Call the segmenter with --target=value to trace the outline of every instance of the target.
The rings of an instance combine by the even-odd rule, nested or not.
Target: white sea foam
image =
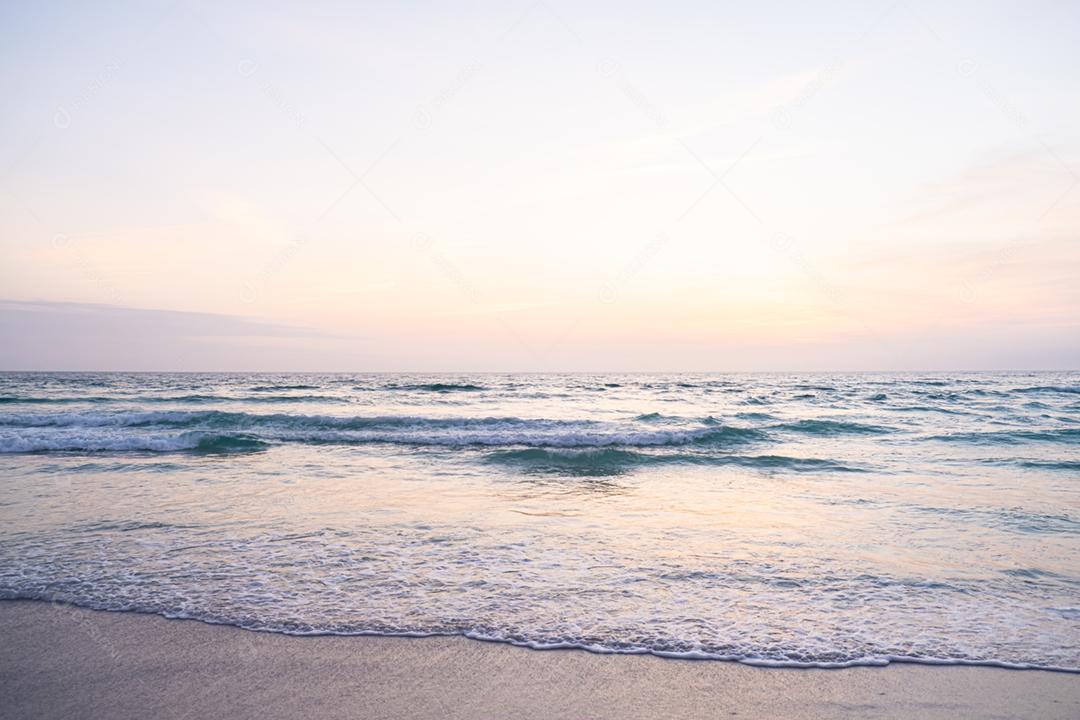
[[[145,450],[172,451],[194,448],[196,433],[245,433],[262,440],[278,442],[354,444],[389,443],[423,446],[504,446],[523,445],[541,447],[677,446],[706,442],[732,445],[759,437],[761,432],[750,428],[720,427],[710,424],[668,429],[649,428],[640,424],[590,421],[509,418],[440,418],[405,416],[336,416],[288,414],[259,414],[207,411],[128,412],[0,413],[0,452],[31,452],[47,450]],[[177,432],[178,427],[192,432]]]

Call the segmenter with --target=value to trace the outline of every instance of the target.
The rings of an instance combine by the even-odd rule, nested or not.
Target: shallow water
[[[1080,669],[1080,374],[380,375],[0,374],[0,597],[62,600],[92,607],[153,612],[291,633],[454,633],[531,645],[734,659],[763,664],[846,665],[906,659]]]

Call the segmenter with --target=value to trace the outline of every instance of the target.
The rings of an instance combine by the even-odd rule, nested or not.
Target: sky
[[[1080,369],[1080,4],[1073,2],[610,3],[550,1],[489,3],[234,2],[158,1],[139,3],[2,3],[0,14],[0,370],[590,371]]]

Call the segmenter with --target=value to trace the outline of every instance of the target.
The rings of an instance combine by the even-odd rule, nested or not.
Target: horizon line
[[[697,374],[863,374],[950,373],[997,373],[1001,374],[1022,373],[1059,373],[1080,372],[1079,368],[1033,368],[977,369],[954,368],[950,369],[918,369],[792,370],[170,370],[86,369],[0,369],[0,374],[192,374],[246,374],[253,375],[298,374],[348,375],[352,374],[393,375],[505,375],[524,374],[547,375],[598,374],[614,375]]]

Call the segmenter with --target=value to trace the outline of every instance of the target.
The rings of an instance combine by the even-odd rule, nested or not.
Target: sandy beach
[[[0,656],[1,716],[12,718],[260,718],[499,718],[773,717],[778,718],[1074,718],[1080,716],[1080,675],[990,668],[904,665],[836,670],[763,669],[728,662],[671,660],[648,656],[598,655],[580,651],[539,651],[460,638],[292,637],[137,614],[102,612],[38,602],[8,601],[0,603]]]

